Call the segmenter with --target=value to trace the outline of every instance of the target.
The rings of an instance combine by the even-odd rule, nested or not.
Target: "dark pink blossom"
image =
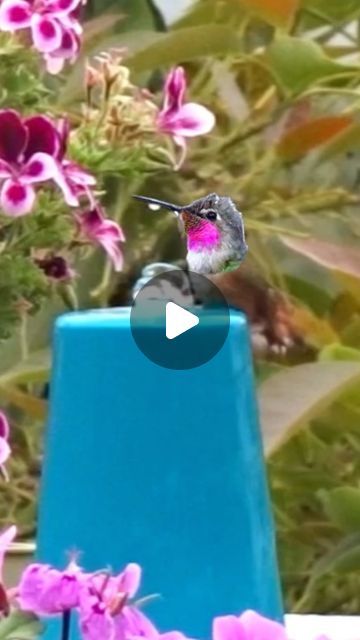
[[[157,117],[157,126],[160,131],[171,135],[176,143],[182,148],[182,156],[177,166],[179,167],[184,159],[186,151],[186,138],[202,135],[210,132],[213,128],[215,124],[215,118],[213,113],[205,107],[197,103],[184,103],[184,99],[186,88],[186,77],[183,67],[175,67],[169,73],[165,81],[163,106]]]
[[[46,564],[32,564],[27,567],[22,575],[18,588],[17,598],[21,609],[25,611],[30,611],[38,615],[54,615],[78,607],[80,602],[80,593],[84,579],[84,575],[75,562],[71,562],[65,571],[60,571]]]
[[[25,29],[30,31],[34,47],[43,55],[50,73],[58,73],[63,67],[65,60],[75,60],[80,47],[80,36],[82,29],[78,20],[77,11],[83,0],[3,0],[0,6],[0,30],[14,32]]]
[[[34,260],[38,266],[45,274],[49,279],[58,282],[69,281],[73,279],[75,275],[75,271],[70,267],[66,259],[62,256],[57,255],[54,255],[39,259]]]
[[[56,129],[50,120],[44,116],[35,116],[22,119],[15,110],[0,110],[0,183],[2,183],[0,194],[0,204],[4,214],[16,217],[29,213],[33,208],[36,196],[33,185],[56,178],[57,166],[53,156],[57,154],[60,146],[59,138]]]
[[[213,640],[289,640],[284,625],[264,617],[252,610],[248,610],[238,617],[231,615],[216,617],[213,622],[213,632],[212,636]]]
[[[123,266],[123,254],[118,244],[126,241],[121,227],[115,221],[105,218],[104,213],[99,205],[76,216],[79,225],[80,231],[87,239],[94,243],[100,244],[106,252],[114,267],[115,271],[120,271]]]

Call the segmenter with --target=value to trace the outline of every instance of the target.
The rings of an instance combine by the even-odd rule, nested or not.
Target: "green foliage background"
[[[273,284],[287,293],[296,305],[295,320],[313,351],[303,356],[256,362],[259,400],[277,532],[282,579],[288,611],[360,613],[360,306],[359,191],[360,157],[360,5],[355,0],[200,0],[168,31],[156,7],[142,0],[117,2],[93,0],[89,4],[83,57],[60,80],[44,79],[40,90],[37,76],[26,72],[35,61],[26,59],[12,68],[9,51],[0,67],[1,105],[32,108],[45,102],[56,113],[66,110],[76,123],[84,96],[82,81],[85,59],[112,46],[129,48],[126,62],[136,83],[159,92],[165,73],[172,64],[184,64],[190,79],[189,96],[214,110],[218,120],[215,133],[191,143],[186,163],[178,174],[168,166],[145,168],[127,158],[114,175],[106,176],[107,201],[113,217],[122,223],[127,237],[125,271],[116,278],[99,254],[82,256],[79,265],[78,298],[82,307],[126,300],[130,286],[149,260],[177,260],[184,252],[172,219],[164,213],[152,217],[131,201],[130,194],[139,190],[179,202],[188,201],[212,191],[231,195],[244,212],[250,248],[250,262]],[[55,315],[64,308],[58,297],[43,305],[42,284],[24,270],[20,260],[16,267],[16,283],[10,282],[0,254],[0,300],[6,300],[16,285],[35,302],[35,316],[27,320],[24,353],[24,326],[0,345],[0,399],[9,407],[14,422],[15,456],[10,468],[14,482],[1,493],[0,514],[5,522],[15,514],[25,537],[34,534],[34,488],[37,483],[41,439],[38,433],[47,408],[42,389],[48,373],[47,333]],[[11,306],[5,304],[0,323],[0,338],[8,337],[14,319],[5,315]]]

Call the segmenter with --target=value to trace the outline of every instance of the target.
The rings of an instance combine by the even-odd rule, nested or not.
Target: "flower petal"
[[[0,158],[10,163],[16,162],[24,149],[27,142],[28,133],[19,115],[16,111],[9,109],[0,110]]]
[[[281,624],[268,618],[262,616],[256,612],[251,610],[246,610],[240,617],[241,622],[245,630],[247,638],[251,638],[253,640],[288,640],[286,631],[284,626]]]
[[[3,412],[0,412],[0,437],[3,438],[8,439],[10,431],[9,423],[6,416]]]
[[[55,0],[54,2],[50,2],[49,6],[47,8],[50,12],[56,15],[66,15],[71,13],[76,10],[78,6],[82,4],[82,0]]]
[[[13,32],[17,30],[29,27],[31,20],[31,11],[29,3],[24,0],[5,0],[0,7],[0,30]]]
[[[86,171],[79,165],[70,161],[64,161],[63,165],[66,174],[70,180],[76,184],[83,186],[94,186],[96,183],[96,179],[93,175]]]
[[[9,179],[4,182],[0,195],[0,203],[3,210],[4,214],[15,217],[19,217],[30,213],[34,205],[35,199],[35,192],[30,185],[24,185],[17,181]]]
[[[49,154],[39,152],[34,154],[27,163],[21,170],[21,182],[24,184],[30,184],[47,181],[51,179],[55,179],[59,171],[57,163],[52,156],[48,155]]]
[[[174,135],[186,137],[192,137],[205,134],[212,130],[215,124],[215,117],[213,113],[205,107],[196,103],[187,103],[180,108],[177,112],[170,117],[166,117],[159,115],[158,120],[158,124],[161,130]]]
[[[181,107],[186,88],[186,81],[185,72],[183,68],[179,66],[172,69],[167,76],[164,88],[164,103],[162,112],[166,113],[168,115],[175,113]]]
[[[0,466],[2,466],[8,459],[10,457],[11,451],[10,447],[8,443],[4,438],[0,438]]]
[[[68,28],[67,29],[63,29],[61,42],[59,48],[54,53],[58,58],[69,59],[75,58],[78,53],[80,49],[80,40],[74,29]]]
[[[31,21],[31,28],[34,45],[38,51],[45,53],[49,53],[54,51],[60,47],[62,38],[62,30],[60,24],[57,20],[52,18],[39,16],[38,14],[33,14]]]
[[[65,62],[64,58],[58,57],[49,54],[45,56],[46,68],[49,74],[56,75],[61,72],[64,66]]]
[[[116,640],[127,640],[130,638],[143,638],[147,640],[158,640],[159,634],[157,630],[150,620],[138,609],[134,607],[125,606],[119,615],[115,616],[114,621],[116,629]]]
[[[175,171],[179,170],[183,164],[185,160],[187,151],[187,146],[186,139],[183,137],[178,135],[174,135],[176,136],[173,136],[174,141],[180,148],[180,152],[179,157],[174,167]]]
[[[13,172],[10,165],[6,162],[0,159],[0,178],[7,178],[12,176],[13,174]]]
[[[38,564],[31,564],[23,571],[18,588],[18,598],[21,610],[30,611],[34,613],[40,614],[44,613],[42,609],[41,602],[47,578],[51,570],[50,565]]]
[[[100,637],[103,640],[113,640],[115,632],[114,622],[102,603],[94,603],[89,610],[84,610],[80,605],[80,625],[82,636],[84,640],[99,640]]]
[[[13,541],[16,536],[17,532],[16,526],[12,525],[0,534],[0,582],[2,582],[2,576],[4,560],[5,554],[10,545]]]
[[[104,237],[103,238],[99,237],[98,240],[99,244],[103,247],[113,265],[115,271],[118,272],[122,270],[124,262],[123,254],[120,248],[114,241]]]
[[[37,115],[28,118],[24,120],[24,124],[28,132],[28,140],[25,152],[25,159],[28,159],[37,152],[43,152],[52,156],[54,156],[58,154],[60,147],[60,135],[54,123],[50,119],[45,116]]]
[[[214,618],[213,623],[212,632],[212,636],[213,640],[250,640],[239,618],[233,615],[227,615]]]
[[[53,177],[54,181],[61,190],[63,194],[66,203],[70,206],[75,207],[79,205],[79,200],[77,196],[77,190],[68,180],[62,169],[62,167],[58,165],[58,169],[57,173]]]
[[[142,571],[140,565],[133,563],[129,563],[125,568],[123,572],[119,576],[118,591],[126,593],[131,598],[135,595],[139,588],[141,579],[141,575]]]

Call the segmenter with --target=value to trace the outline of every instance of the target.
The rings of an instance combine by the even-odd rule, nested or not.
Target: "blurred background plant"
[[[101,197],[110,218],[125,231],[123,270],[115,274],[104,254],[77,240],[62,199],[49,200],[48,190],[40,194],[35,214],[14,221],[21,252],[11,252],[11,269],[5,267],[10,255],[0,249],[0,324],[3,340],[0,346],[0,399],[12,415],[15,454],[9,468],[14,482],[1,494],[0,515],[3,523],[15,518],[25,538],[35,534],[36,489],[39,476],[42,426],[46,411],[44,392],[49,366],[49,332],[56,314],[75,303],[81,307],[128,303],[130,290],[145,264],[155,260],[176,261],[184,256],[184,246],[172,217],[164,212],[150,213],[131,201],[131,194],[138,191],[183,204],[212,191],[232,196],[244,213],[250,250],[248,263],[294,302],[294,319],[308,349],[255,363],[264,437],[276,524],[281,571],[287,610],[348,613],[360,613],[360,251],[359,247],[360,103],[360,8],[358,0],[203,0],[186,3],[186,10],[169,25],[163,15],[164,2],[93,0],[87,4],[83,48],[78,60],[59,76],[39,75],[39,56],[24,49],[15,38],[1,33],[0,64],[1,107],[15,108],[25,114],[40,110],[56,118],[66,114],[72,125],[69,152],[73,160],[90,170],[97,178],[96,197]],[[171,66],[185,65],[191,98],[208,107],[217,117],[214,132],[191,142],[182,169],[174,171],[178,152],[171,139],[153,127],[161,104],[164,79]],[[34,257],[34,248],[42,251],[38,261],[54,255],[70,258],[69,267],[79,274],[66,285],[46,275],[40,263],[31,262],[34,275],[16,262]],[[5,233],[9,217],[0,218]]]

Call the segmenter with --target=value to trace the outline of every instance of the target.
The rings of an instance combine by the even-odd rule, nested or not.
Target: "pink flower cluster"
[[[118,243],[125,241],[122,231],[116,223],[107,219],[94,197],[92,190],[96,183],[96,179],[79,165],[71,161],[67,156],[67,148],[70,130],[67,120],[54,121],[43,115],[39,115],[23,118],[13,109],[0,110],[0,205],[3,213],[8,216],[17,217],[28,214],[33,210],[36,200],[36,187],[52,185],[60,189],[67,204],[71,207],[78,208],[85,198],[88,206],[84,212],[75,214],[74,221],[79,226],[79,230],[86,240],[100,244],[105,249],[116,270],[122,269],[122,254]]]
[[[40,616],[51,616],[75,610],[78,614],[82,640],[177,640],[189,640],[180,631],[160,633],[149,619],[139,609],[133,599],[139,588],[141,577],[141,567],[134,563],[129,563],[121,574],[114,576],[105,572],[85,573],[73,560],[63,572],[48,565],[42,564],[32,564],[25,569],[18,586],[9,592],[11,603],[15,602],[21,610]],[[212,640],[290,640],[284,626],[251,610],[247,610],[240,616],[229,615],[216,617],[213,621]],[[2,568],[6,551],[16,535],[16,527],[11,526],[0,535],[0,586],[6,595],[2,578]],[[329,640],[324,635],[316,640]]]
[[[79,13],[84,0],[2,0],[0,7],[0,30],[14,32],[24,29],[30,33],[33,45],[44,57],[48,71],[53,74],[59,73],[62,69],[66,60],[74,61],[79,53],[82,29],[79,19]]]
[[[160,634],[151,622],[131,601],[139,588],[141,573],[139,565],[132,563],[127,565],[122,573],[116,576],[104,573],[86,574],[72,561],[65,571],[61,572],[47,565],[39,564],[30,565],[23,574],[17,589],[17,599],[21,609],[42,616],[50,616],[73,610],[78,611],[81,634],[84,640],[129,640],[141,637],[151,640],[182,640],[185,636],[176,632]]]

